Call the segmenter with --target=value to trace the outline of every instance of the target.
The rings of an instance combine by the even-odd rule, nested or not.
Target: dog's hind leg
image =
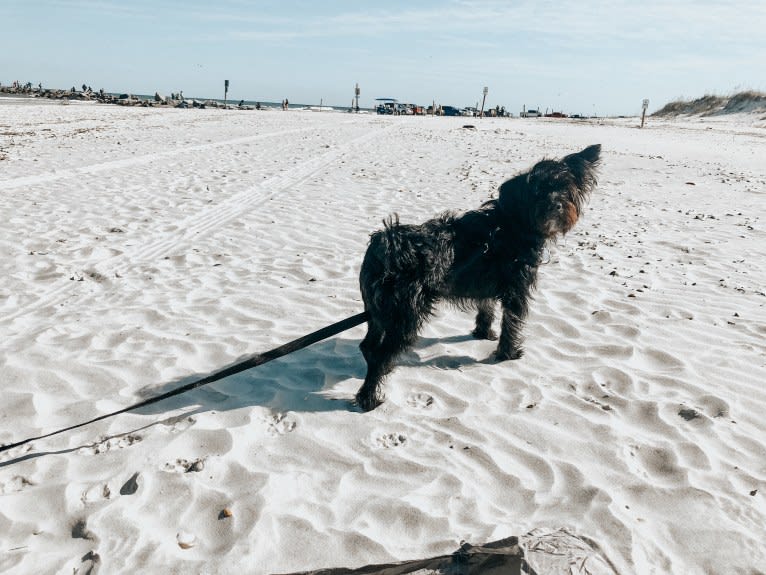
[[[391,370],[391,366],[386,364],[380,352],[381,344],[385,335],[383,328],[372,316],[368,322],[368,332],[359,346],[367,364],[367,371],[364,383],[356,394],[356,402],[365,412],[373,409],[383,401],[379,391],[379,387],[382,379]]]
[[[522,343],[523,339],[521,334],[528,311],[528,296],[524,295],[512,294],[514,295],[505,296],[502,300],[503,311],[501,332],[496,353],[496,358],[500,361],[518,359],[523,355]]]
[[[368,333],[359,346],[367,363],[367,373],[363,384],[356,395],[356,404],[366,411],[372,410],[383,402],[383,397],[379,389],[383,379],[393,370],[396,358],[415,344],[421,324],[430,312],[431,302],[427,299],[421,299],[419,307],[413,300],[406,300],[408,304],[390,307],[384,310],[369,307]],[[391,293],[386,299],[390,302],[395,299]]]
[[[483,299],[478,302],[475,328],[471,334],[478,339],[497,340],[497,335],[492,329],[492,325],[494,318],[496,301],[493,299]]]

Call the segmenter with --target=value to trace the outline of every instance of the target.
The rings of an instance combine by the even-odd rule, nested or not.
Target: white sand
[[[762,123],[736,119],[653,121],[638,131],[636,119],[594,123],[529,119],[387,118],[326,113],[126,109],[108,106],[0,104],[0,398],[0,445],[14,442],[116,410],[361,311],[357,274],[368,236],[391,211],[407,222],[419,222],[443,210],[476,208],[506,178],[545,156],[561,156],[593,143],[603,144],[603,174],[584,218],[544,265],[528,324],[525,358],[500,364],[486,362],[495,344],[470,339],[471,315],[444,307],[386,383],[387,402],[367,415],[348,408],[366,368],[357,346],[365,330],[361,326],[280,360],[166,402],[0,454],[0,571],[20,573],[269,573],[394,561],[450,553],[462,539],[478,544],[516,534],[532,550],[542,534],[562,529],[600,548],[593,556],[623,573],[732,573],[766,571],[766,220],[766,131]]]

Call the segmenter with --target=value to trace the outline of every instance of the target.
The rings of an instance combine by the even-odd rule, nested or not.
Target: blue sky
[[[313,104],[351,105],[355,82],[361,86],[361,106],[370,106],[376,97],[394,97],[407,102],[467,106],[480,102],[483,86],[489,87],[487,106],[503,105],[516,114],[524,105],[584,114],[638,114],[642,98],[650,98],[650,111],[673,99],[749,89],[766,90],[766,1],[618,0],[611,1],[453,0],[432,1],[262,0],[0,0],[0,18],[4,47],[0,54],[0,82],[7,84],[15,80],[61,88],[86,84],[112,92],[164,93],[182,90],[187,97],[223,97],[223,79],[230,79],[229,98]]]

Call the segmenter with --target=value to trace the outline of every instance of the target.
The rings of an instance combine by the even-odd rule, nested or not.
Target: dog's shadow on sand
[[[341,394],[330,392],[337,384],[350,379],[364,379],[367,366],[358,348],[359,340],[336,338],[320,342],[282,357],[181,394],[132,411],[141,414],[160,414],[197,405],[197,411],[223,411],[252,406],[262,406],[277,412],[296,411],[304,412],[359,411],[353,403],[353,392],[346,397]],[[213,374],[199,374],[158,386],[149,386],[138,392],[141,400],[170,392]]]
[[[133,410],[134,413],[155,415],[195,406],[197,411],[223,411],[252,406],[262,406],[277,412],[294,411],[298,412],[361,411],[353,402],[353,396],[366,375],[366,363],[358,347],[360,340],[335,338],[312,345],[283,357],[170,398]],[[473,340],[470,334],[443,338],[419,338],[414,351],[405,352],[397,359],[396,366],[423,366],[448,370],[486,361],[467,356],[442,355],[421,359],[416,351],[438,344],[460,343]],[[139,392],[139,399],[144,400],[167,393],[202,379],[211,374],[198,374],[193,376],[158,386],[147,387]]]

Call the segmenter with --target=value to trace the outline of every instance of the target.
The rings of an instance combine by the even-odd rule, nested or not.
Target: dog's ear
[[[600,162],[601,144],[595,144],[590,146],[579,152],[567,156],[562,159],[562,163],[568,167],[578,188],[582,191],[587,192],[591,191],[596,185],[596,172]]]
[[[593,164],[598,163],[600,159],[601,145],[599,144],[589,146],[580,152],[567,157],[579,157],[584,161]]]

